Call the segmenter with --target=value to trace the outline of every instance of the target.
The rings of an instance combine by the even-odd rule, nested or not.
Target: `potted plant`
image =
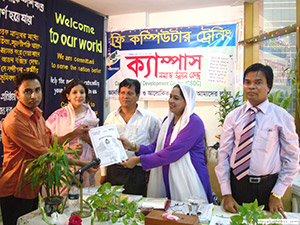
[[[217,107],[220,109],[214,114],[217,114],[219,117],[219,125],[217,126],[221,127],[223,126],[225,119],[226,116],[234,109],[241,105],[241,101],[243,96],[239,93],[241,92],[239,91],[234,95],[231,94],[231,92],[224,89],[223,94],[220,95],[220,100],[218,101],[219,105]]]
[[[58,142],[57,136],[52,146],[51,144],[49,153],[42,155],[35,159],[25,160],[30,161],[23,176],[22,182],[19,188],[23,185],[31,184],[33,190],[35,187],[44,188],[46,192],[46,197],[44,198],[45,204],[44,210],[49,217],[53,212],[57,212],[62,213],[64,207],[65,201],[64,197],[60,196],[60,190],[65,183],[70,189],[71,181],[74,180],[79,181],[74,174],[76,170],[75,164],[73,159],[68,157],[67,154],[74,154],[78,158],[77,150],[73,150],[70,148],[65,146],[66,142],[64,142],[61,146]]]
[[[138,206],[138,202],[134,201],[129,202],[127,198],[122,199],[121,192],[123,189],[123,185],[119,186],[112,187],[111,183],[107,182],[100,187],[95,194],[87,198],[86,202],[90,207],[92,211],[92,215],[91,224],[93,225],[96,218],[97,218],[99,222],[106,221],[110,220],[113,223],[120,221],[124,224],[137,224],[137,221],[144,221],[145,217],[143,213],[137,214]]]
[[[242,206],[238,205],[238,211],[239,215],[237,215],[231,216],[231,225],[244,225],[261,224],[260,222],[259,224],[259,219],[281,219],[280,213],[276,212],[272,215],[267,214],[265,213],[267,212],[263,211],[264,205],[262,205],[258,206],[258,202],[256,198],[255,201],[251,203],[243,203]]]
[[[220,99],[218,102],[219,104],[215,107],[218,107],[218,111],[215,114],[219,116],[218,121],[220,122],[219,123],[218,127],[222,127],[224,123],[226,116],[234,109],[241,105],[242,101],[242,93],[241,95],[239,90],[235,95],[232,95],[230,91],[227,91],[224,87],[224,90],[222,94],[220,94]],[[212,146],[211,147],[216,150],[219,148],[219,140],[217,143]],[[216,138],[220,139],[220,135],[216,135]]]

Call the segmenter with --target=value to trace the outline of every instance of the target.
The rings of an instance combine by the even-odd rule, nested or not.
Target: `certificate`
[[[127,159],[128,158],[122,143],[121,141],[117,139],[119,136],[119,134],[117,130],[116,125],[105,125],[99,127],[93,128],[89,130],[89,134],[95,153],[96,157],[100,159],[101,161],[100,167],[103,167],[119,163],[123,160]]]

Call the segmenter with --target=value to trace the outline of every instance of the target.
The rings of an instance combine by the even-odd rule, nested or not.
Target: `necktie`
[[[253,141],[255,125],[256,125],[256,121],[255,117],[259,109],[255,107],[251,107],[253,108],[249,109],[250,113],[250,117],[242,131],[242,132],[236,155],[236,158],[234,163],[232,172],[236,177],[238,181],[248,174],[249,170],[250,163],[250,159]]]

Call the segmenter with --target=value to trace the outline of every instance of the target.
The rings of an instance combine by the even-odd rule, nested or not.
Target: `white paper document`
[[[101,162],[99,167],[103,167],[119,163],[123,160],[127,159],[128,158],[124,148],[121,141],[117,139],[119,136],[119,134],[117,130],[116,125],[105,125],[99,127],[93,128],[89,130],[89,134],[95,153],[97,158],[100,158]]]

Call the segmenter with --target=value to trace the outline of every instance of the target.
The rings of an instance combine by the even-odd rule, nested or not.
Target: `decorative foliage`
[[[284,72],[288,72],[288,81],[290,82],[293,89],[292,93],[293,92],[294,92],[296,97],[296,105],[297,107],[298,115],[299,117],[300,109],[300,81],[297,82],[297,75],[299,78],[299,73],[300,71],[297,70],[297,61],[299,61],[300,56],[300,52],[297,46],[296,52],[297,51],[296,55],[294,59],[293,67],[291,68],[286,68]]]
[[[239,215],[235,215],[231,217],[231,225],[247,225],[252,224],[250,225],[258,224],[258,219],[280,219],[281,217],[277,212],[272,215],[268,215],[263,211],[264,205],[258,206],[258,202],[256,198],[255,201],[251,203],[243,203],[242,206],[238,205],[238,207]]]
[[[222,95],[220,96],[220,100],[218,101],[219,105],[217,106],[219,109],[219,111],[215,113],[218,115],[219,115],[219,127],[222,127],[224,123],[225,119],[226,116],[234,109],[241,105],[241,102],[242,96],[239,91],[234,95],[236,96],[231,95],[231,92],[230,92],[225,89]]]
[[[269,103],[270,102],[271,102],[285,109],[286,110],[288,109],[291,103],[293,97],[293,93],[292,93],[288,96],[283,98],[281,102],[280,101],[281,94],[283,94],[279,89],[278,91],[273,94],[274,93],[270,93],[268,96]]]
[[[70,153],[74,154],[78,159],[79,157],[76,151],[65,147],[66,141],[62,145],[58,144],[58,138],[56,137],[54,142],[52,146],[50,144],[50,149],[49,153],[42,155],[35,159],[25,160],[30,162],[26,169],[20,187],[21,189],[22,185],[32,184],[33,190],[36,186],[40,187],[44,186],[48,197],[53,196],[60,196],[60,189],[62,186],[62,184],[66,184],[70,189],[71,181],[74,180],[79,181],[74,174],[76,169],[75,164],[73,159],[68,157],[66,154]],[[72,168],[71,170],[70,165]]]
[[[91,224],[93,225],[96,217],[100,222],[108,220],[111,220],[112,224],[120,220],[126,225],[129,224],[137,224],[137,220],[142,221],[146,218],[143,213],[139,213],[137,218],[137,213],[138,207],[137,202],[134,201],[128,202],[128,198],[121,200],[121,193],[123,186],[116,186],[112,188],[111,183],[107,182],[100,187],[95,194],[87,198],[86,202],[90,207],[92,211],[93,216],[92,217]]]
[[[288,110],[289,107],[293,98],[294,94],[296,99],[296,104],[298,113],[300,113],[300,96],[299,98],[300,91],[299,93],[300,87],[300,81],[298,84],[297,81],[297,72],[298,74],[297,67],[297,60],[299,59],[300,55],[300,50],[299,52],[297,47],[297,51],[292,68],[287,68],[282,72],[284,73],[288,72],[287,85],[289,88],[290,86],[292,90],[290,95],[285,94],[279,90],[273,94],[274,93],[270,93],[268,97],[269,101],[287,110]],[[282,101],[279,100],[283,97]]]

